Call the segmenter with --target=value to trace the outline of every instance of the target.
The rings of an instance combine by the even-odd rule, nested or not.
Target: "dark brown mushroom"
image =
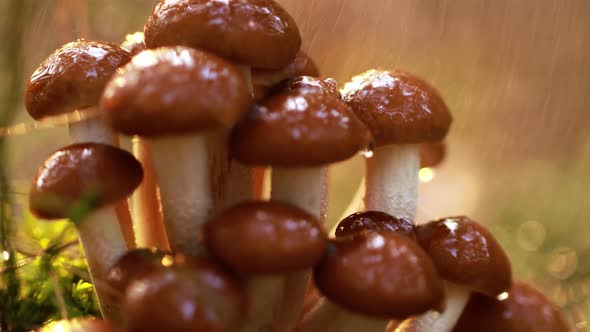
[[[403,235],[413,240],[416,240],[416,234],[413,224],[409,220],[401,218],[397,218],[386,213],[378,211],[365,211],[355,213],[340,221],[336,229],[335,235],[338,237],[353,235],[357,233],[366,231],[387,232],[397,233],[398,234]]]
[[[112,293],[106,283],[108,270],[128,249],[117,218],[116,205],[129,196],[142,180],[142,169],[140,163],[128,152],[108,145],[93,143],[81,143],[68,146],[57,151],[50,156],[39,169],[32,182],[29,197],[29,208],[35,216],[45,219],[55,219],[70,218],[75,224],[86,258],[91,275],[104,317],[116,319],[118,315],[117,301],[111,297]]]
[[[417,200],[418,174],[420,164],[419,143],[442,140],[448,132],[452,119],[447,107],[438,92],[422,79],[403,71],[370,70],[353,78],[351,82],[347,83],[342,91],[344,101],[350,106],[371,131],[374,136],[376,145],[372,157],[367,159],[366,174],[366,188],[365,205],[367,209],[383,211],[398,217],[403,217],[413,221],[415,217]]]
[[[443,300],[443,285],[431,260],[416,242],[402,235],[390,232],[381,233],[375,232],[364,232],[331,240],[326,255],[320,264],[314,268],[314,276],[317,287],[326,298],[324,302],[316,306],[313,311],[307,314],[297,331],[323,331],[329,328],[335,331],[383,331],[391,318],[403,318],[433,309],[439,309]]]
[[[297,76],[282,82],[272,88],[270,94],[276,94],[288,92],[308,93],[330,96],[340,99],[340,93],[338,89],[338,84],[333,78],[322,79],[310,76]]]
[[[117,261],[109,270],[107,277],[107,281],[111,287],[121,294],[123,294],[131,282],[163,266],[163,259],[166,257],[167,253],[156,249],[140,248],[129,251],[122,256]]]
[[[224,131],[233,126],[248,108],[249,98],[245,80],[234,65],[212,54],[184,47],[173,47],[145,51],[134,57],[130,63],[121,69],[108,85],[100,103],[108,121],[115,129],[125,134],[149,137],[154,164],[159,184],[166,231],[173,250],[196,254],[202,250],[201,244],[197,239],[201,226],[213,213],[214,189],[211,185],[206,133],[216,130]]]
[[[126,291],[122,309],[126,331],[131,332],[170,331],[187,332],[232,331],[239,325],[244,318],[246,310],[246,298],[243,290],[232,276],[213,263],[203,258],[193,258],[190,263],[181,266],[177,265],[166,268],[160,268],[132,282]]]

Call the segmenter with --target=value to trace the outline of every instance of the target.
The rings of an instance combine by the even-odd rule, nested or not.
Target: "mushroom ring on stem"
[[[136,188],[142,180],[142,169],[140,163],[128,152],[108,145],[93,143],[79,143],[62,148],[51,155],[38,170],[31,187],[29,199],[31,212],[36,216],[43,219],[58,219],[69,218],[74,222],[85,254],[89,270],[104,317],[110,319],[117,319],[119,314],[118,305],[112,290],[106,284],[108,269],[128,250],[116,216],[116,205],[122,200],[126,199]]]
[[[283,293],[285,275],[311,268],[320,260],[326,248],[327,234],[315,216],[287,203],[258,201],[239,204],[223,212],[206,224],[204,233],[207,248],[211,254],[233,270],[246,275],[246,279],[250,305],[248,319],[240,331],[260,331],[277,330],[273,325]]]
[[[372,132],[376,144],[372,157],[366,160],[366,186],[365,209],[383,211],[395,216],[415,220],[418,190],[418,174],[420,163],[420,153],[419,144],[430,141],[439,141],[445,137],[453,120],[442,98],[436,90],[420,78],[402,71],[371,70],[353,78],[342,90],[344,100]]]
[[[118,138],[104,122],[97,109],[100,98],[105,86],[117,69],[130,61],[132,55],[118,45],[81,39],[77,41],[66,44],[49,56],[35,71],[27,84],[24,96],[26,109],[34,119],[39,120],[48,117],[73,113],[77,114],[83,119],[68,125],[69,133],[73,143],[90,142],[108,144],[118,146]],[[118,219],[127,243],[130,248],[135,246],[135,242],[131,217],[128,204],[125,199],[118,204],[117,211]]]
[[[206,135],[208,131],[231,128],[248,108],[249,100],[245,79],[234,65],[212,54],[185,47],[166,47],[142,52],[134,57],[131,62],[120,70],[107,86],[101,101],[108,123],[119,132],[149,138],[154,165],[160,188],[162,206],[166,230],[172,250],[198,255],[202,250],[202,245],[198,240],[201,227],[213,213],[213,189],[209,177],[209,167]]]
[[[446,281],[447,293],[445,311],[439,315],[435,313],[427,313],[417,318],[416,324],[418,332],[448,332],[452,330],[463,310],[472,292],[482,294],[493,298],[510,289],[512,281],[511,268],[509,260],[506,254],[492,234],[480,224],[464,216],[439,219],[420,226],[416,230],[418,242],[431,257],[442,278]]]

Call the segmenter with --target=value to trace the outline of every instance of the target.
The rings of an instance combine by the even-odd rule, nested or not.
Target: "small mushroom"
[[[214,263],[204,258],[193,257],[184,264],[174,264],[169,267],[160,268],[132,281],[126,290],[122,308],[125,328],[127,332],[139,332],[164,331],[187,332],[233,331],[242,323],[246,309],[246,301],[244,292],[236,279]]]
[[[493,298],[481,295],[473,294],[470,299],[453,332],[466,332],[470,331],[489,332],[503,331],[518,332],[558,332],[569,331],[570,329],[558,307],[539,291],[522,282],[515,282],[512,287],[504,296]]]
[[[108,321],[95,319],[96,318],[77,318],[75,319],[54,321],[43,326],[41,329],[37,330],[39,332],[124,332],[121,328]]]
[[[214,188],[210,185],[208,152],[206,134],[216,130],[229,130],[248,108],[249,100],[245,81],[237,69],[230,63],[214,55],[185,47],[164,48],[147,50],[135,56],[129,64],[122,68],[106,87],[101,103],[108,122],[114,129],[128,135],[137,135],[149,139],[157,178],[159,183],[164,220],[171,250],[197,254],[203,249],[197,238],[202,225],[213,213]]]
[[[89,270],[104,317],[117,320],[119,314],[116,300],[112,298],[112,292],[106,282],[108,270],[127,250],[126,243],[117,219],[116,206],[120,201],[125,199],[132,193],[142,180],[142,171],[140,163],[128,152],[108,145],[93,143],[79,143],[62,148],[51,155],[39,169],[33,180],[29,195],[29,208],[34,215],[42,219],[59,219],[70,218],[75,224],[86,258]]]
[[[163,259],[167,258],[167,253],[156,249],[140,248],[129,251],[122,256],[117,261],[109,270],[107,277],[107,281],[112,289],[117,290],[121,296],[132,281],[150,273],[163,266]]]
[[[342,88],[343,99],[355,112],[371,131],[375,139],[376,146],[371,157],[366,160],[366,183],[365,208],[371,210],[379,210],[395,216],[414,220],[416,211],[420,154],[419,144],[430,141],[438,141],[445,137],[449,129],[452,119],[447,107],[438,92],[422,79],[403,71],[370,70],[355,77]]]
[[[144,248],[156,247],[164,250],[169,248],[168,242],[163,221],[160,202],[158,196],[159,189],[151,155],[151,149],[148,140],[135,135],[132,140],[132,148],[134,156],[141,162],[144,172],[144,178],[138,189],[131,195],[131,212],[136,243],[137,247]],[[142,32],[137,32],[132,34],[128,34],[121,46],[131,54],[136,55],[145,50],[144,36]]]
[[[316,217],[294,206],[278,202],[265,202],[259,201],[239,204],[223,212],[205,225],[205,242],[210,253],[233,270],[246,275],[247,286],[250,302],[248,320],[240,331],[255,331],[267,329],[280,330],[276,325],[284,322],[273,320],[282,302],[285,275],[311,268],[320,260],[325,250],[327,239],[327,234]]]
[[[66,44],[49,56],[36,70],[28,82],[24,93],[25,105],[28,112],[34,119],[39,120],[48,117],[62,115],[77,112],[85,119],[68,125],[69,133],[73,143],[90,142],[118,145],[118,139],[109,127],[105,125],[97,110],[98,103],[105,86],[117,69],[130,61],[131,55],[125,50],[119,46],[102,42],[81,40]],[[134,247],[135,243],[130,212],[127,201],[122,201],[117,208],[118,218],[129,248]]]
[[[447,293],[445,311],[440,315],[433,313],[427,313],[417,318],[416,326],[418,332],[433,331],[438,332],[451,331],[459,318],[472,292],[483,294],[489,297],[495,297],[509,290],[512,284],[511,267],[508,257],[491,233],[481,225],[466,217],[450,217],[433,221],[423,225],[419,225],[416,230],[418,241],[431,257],[440,275],[446,282]]]
[[[336,237],[340,237],[352,235],[362,232],[368,231],[375,232],[391,232],[403,235],[415,241],[416,239],[416,234],[413,223],[407,219],[397,218],[386,213],[378,211],[364,211],[352,214],[339,222],[335,233]]]
[[[314,268],[314,276],[317,287],[326,298],[303,318],[296,331],[337,331],[341,332],[356,331],[384,331],[391,318],[405,318],[434,308],[439,309],[443,299],[443,284],[432,261],[416,242],[402,235],[391,232],[363,232],[330,240],[326,255],[319,265]]]

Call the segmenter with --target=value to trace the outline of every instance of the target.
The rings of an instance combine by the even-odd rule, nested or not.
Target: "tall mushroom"
[[[105,125],[97,110],[98,102],[106,84],[118,68],[130,61],[131,55],[118,45],[81,39],[77,41],[66,44],[49,56],[35,71],[27,84],[24,95],[26,110],[35,120],[77,112],[84,119],[68,125],[69,133],[73,143],[90,142],[118,145],[118,139],[109,127]],[[118,218],[129,248],[133,247],[135,243],[130,213],[127,201],[122,201],[117,208]]]
[[[206,134],[214,130],[222,130],[232,127],[248,108],[249,98],[245,80],[236,67],[215,55],[185,47],[164,47],[153,50],[147,50],[135,56],[129,64],[122,68],[106,87],[101,104],[109,124],[118,131],[130,135],[137,135],[149,139],[157,178],[159,182],[164,221],[171,249],[197,255],[203,248],[198,238],[202,224],[212,215],[214,192],[209,180],[208,157]]]
[[[128,152],[108,145],[93,143],[80,143],[62,148],[51,155],[39,169],[33,180],[29,195],[31,213],[42,219],[57,219],[70,218],[75,224],[86,258],[90,273],[104,317],[110,319],[117,319],[119,314],[117,303],[106,283],[108,269],[126,252],[127,247],[117,219],[115,206],[130,195],[142,180],[142,171],[140,163]]]
[[[510,289],[512,281],[510,263],[506,254],[491,233],[481,225],[466,217],[460,216],[440,219],[418,226],[416,231],[418,242],[432,258],[440,275],[446,282],[447,293],[445,310],[439,315],[435,313],[426,313],[416,319],[417,332],[448,332],[452,330],[461,314],[472,292],[482,294],[493,298]]]
[[[420,163],[419,143],[440,140],[446,136],[452,119],[447,107],[438,92],[423,80],[407,72],[399,71],[370,70],[355,77],[342,88],[343,99],[369,128],[374,136],[376,145],[372,157],[366,160],[366,183],[365,208],[369,210],[379,210],[396,216],[414,220],[416,212],[419,167]]]
[[[145,41],[148,48],[166,46],[181,45],[205,50],[229,60],[238,65],[247,81],[250,93],[254,92],[251,81],[251,68],[277,70],[288,66],[296,57],[301,45],[301,36],[294,19],[275,0],[251,0],[229,1],[194,0],[181,0],[177,1],[162,1],[155,7],[144,28]],[[227,202],[224,206],[229,206],[240,201],[253,199],[254,195],[252,170],[235,161],[230,161],[227,184]],[[228,152],[222,149],[226,146],[227,133],[220,133],[216,140],[221,141],[218,145],[220,155]],[[225,156],[225,160],[230,160]]]
[[[394,232],[363,232],[352,235],[340,237],[330,241],[326,255],[319,265],[314,268],[315,283],[322,294],[326,297],[303,318],[295,331],[308,332],[328,332],[332,331],[345,332],[354,331],[383,332],[391,318],[402,318],[421,313],[434,308],[439,308],[443,298],[443,290],[442,283],[430,258],[412,239]]]
[[[137,246],[140,248],[145,247],[149,248],[154,247],[162,249],[168,249],[169,247],[162,216],[159,198],[159,189],[156,176],[154,169],[150,146],[148,140],[135,135],[132,140],[132,145],[133,153],[143,166],[144,172],[144,178],[141,184],[131,197],[131,209],[134,232]],[[125,41],[120,45],[125,49],[129,51],[132,55],[136,55],[145,50],[144,36],[142,32],[135,32],[137,33],[127,35]]]
[[[233,270],[245,275],[250,304],[247,322],[240,330],[244,332],[267,331],[284,331],[276,320],[281,305],[285,278],[284,275],[307,269],[317,264],[326,249],[327,235],[317,218],[298,208],[285,203],[260,201],[239,204],[223,212],[206,224],[204,233],[207,247],[211,254]]]
[[[324,94],[289,91],[271,96],[260,104],[253,107],[247,116],[243,118],[233,130],[230,141],[230,148],[235,158],[246,165],[261,166],[272,166],[272,185],[271,194],[272,200],[290,203],[309,212],[324,223],[327,203],[327,164],[348,159],[369,144],[370,136],[367,130],[350,109],[328,90],[323,90]],[[296,322],[302,309],[309,273],[305,272],[288,276],[285,298],[281,316],[278,320],[286,324],[285,330],[291,328]]]

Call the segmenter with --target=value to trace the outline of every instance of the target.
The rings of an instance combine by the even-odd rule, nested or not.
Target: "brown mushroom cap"
[[[114,332],[123,331],[121,329],[110,322],[102,320],[91,318],[75,318],[77,319],[67,320],[54,321],[42,327],[38,332]]]
[[[403,318],[433,309],[440,309],[444,295],[443,284],[432,261],[417,243],[406,237],[395,233],[386,233],[366,232],[330,240],[326,256],[314,270],[315,281],[318,288],[328,299],[352,311],[374,316],[393,318]]]
[[[324,79],[308,76],[298,76],[284,81],[272,88],[270,93],[275,94],[289,92],[309,93],[319,95],[331,96],[340,99],[341,97],[338,87],[337,81],[331,78]]]
[[[409,220],[402,218],[398,218],[383,212],[377,211],[365,211],[352,214],[340,221],[336,229],[335,235],[338,237],[353,235],[365,231],[388,232],[396,233],[407,237],[415,241],[416,239],[416,233],[413,225]]]
[[[276,274],[296,271],[311,267],[321,259],[327,243],[327,234],[317,219],[303,210],[285,203],[260,201],[242,203],[224,211],[219,215],[204,225],[205,245],[211,254],[232,269],[240,272],[254,274]]]
[[[246,82],[239,70],[232,64],[212,54],[184,47],[173,47],[144,51],[134,57],[130,63],[118,71],[106,88],[101,101],[101,106],[110,125],[120,132],[131,135],[151,136],[181,134],[222,127],[231,127],[247,111],[250,99]]]
[[[200,0],[178,0],[174,1],[161,1],[155,8],[148,20],[144,29],[146,45],[150,48],[165,46],[182,45],[206,50],[240,64],[258,68],[278,69],[287,66],[295,57],[301,46],[301,37],[297,26],[294,20],[279,4],[272,0],[236,0],[222,1]]]
[[[26,86],[24,98],[27,111],[33,118],[37,120],[50,116],[54,116],[97,105],[105,86],[116,70],[131,59],[131,55],[119,46],[113,44],[91,41],[79,40],[67,44],[57,50],[45,60],[33,74]]]
[[[433,167],[437,166],[442,163],[445,158],[447,151],[447,144],[443,141],[439,141],[435,142],[431,142],[420,144],[420,152],[421,168],[428,167]]]
[[[262,104],[254,106],[250,111],[235,127],[230,138],[230,148],[233,156],[242,163],[250,165],[269,166],[318,166],[348,159],[369,145],[370,135],[363,123],[357,118],[349,107],[338,99],[330,96],[291,92],[273,96],[265,100]]]
[[[75,208],[83,201],[90,204],[89,208],[95,209],[118,202],[132,193],[142,180],[143,174],[141,164],[128,152],[109,145],[94,143],[82,143],[67,146],[53,153],[38,170],[33,180],[29,195],[29,204],[31,212],[37,217],[45,219],[55,219],[68,218]]]
[[[464,216],[440,219],[418,226],[416,230],[418,241],[421,245],[432,258],[442,278],[469,288],[474,291],[493,297],[509,289],[512,283],[510,262],[506,254],[492,234],[480,224]]]
[[[257,86],[269,88],[283,81],[299,76],[306,76],[319,77],[320,75],[319,69],[312,59],[303,51],[299,51],[293,61],[285,67],[278,70],[260,69],[253,68],[251,73],[252,77],[252,82],[255,87]]]
[[[404,71],[370,70],[353,78],[342,90],[344,100],[351,106],[362,121],[368,126],[375,138],[377,146],[393,144],[410,144],[442,140],[448,132],[452,119],[448,109],[437,90],[421,79]]]
[[[213,263],[203,258],[198,266],[175,266],[168,268],[162,268],[132,282],[125,293],[122,309],[126,331],[131,332],[162,331],[189,332],[232,331],[243,318],[246,311],[246,299],[243,291],[235,279]]]
[[[163,266],[162,260],[167,254],[166,252],[155,249],[139,248],[127,252],[111,267],[107,275],[107,281],[111,287],[122,294],[132,281],[150,273]]]
[[[147,49],[146,48],[144,40],[144,36],[143,32],[137,32],[135,33],[126,35],[125,41],[121,42],[121,47],[129,52],[130,54],[134,56]]]
[[[515,282],[506,299],[502,300],[474,294],[470,299],[461,317],[454,328],[453,332],[465,332],[469,331],[488,332],[506,331],[513,332],[564,332],[570,330],[564,318],[557,307],[552,303],[540,292],[521,282]]]

